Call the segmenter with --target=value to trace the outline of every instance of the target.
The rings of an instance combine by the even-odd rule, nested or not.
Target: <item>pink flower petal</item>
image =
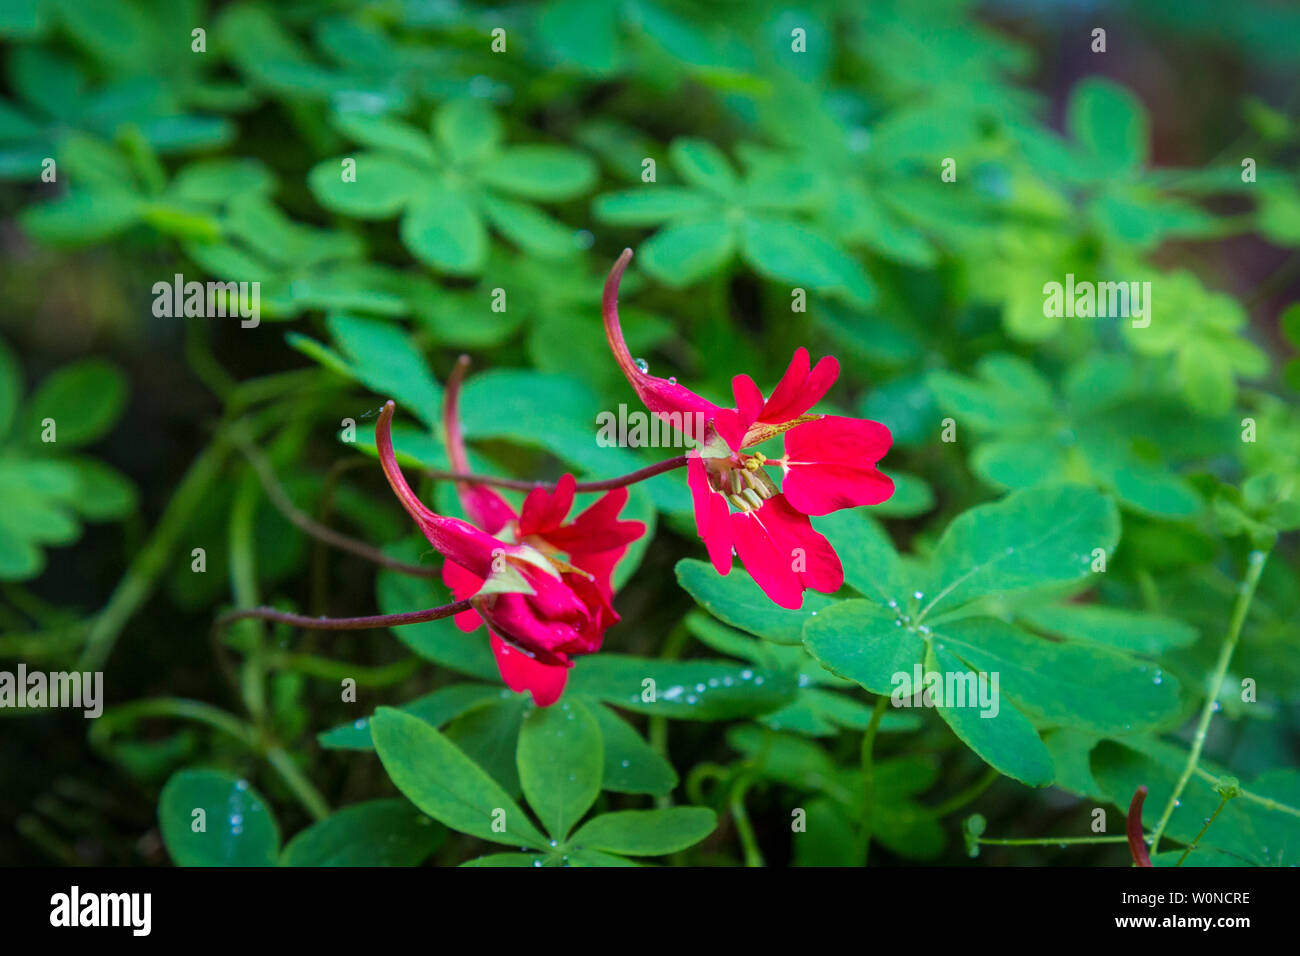
[[[746,427],[758,419],[764,407],[764,403],[761,391],[750,376],[743,374],[734,376],[732,381],[733,393],[737,404],[736,410],[742,422]]]
[[[759,512],[759,519],[780,551],[790,557],[791,565],[804,587],[824,593],[834,593],[842,586],[844,578],[841,562],[827,539],[813,528],[807,516],[796,511],[782,494],[767,501]]]
[[[832,356],[823,357],[810,372],[809,367],[810,361],[807,349],[800,347],[795,352],[787,371],[761,410],[758,420],[771,424],[778,424],[789,421],[805,413],[825,395],[838,376],[839,362]]]
[[[485,579],[465,569],[451,560],[446,560],[442,568],[442,579],[451,592],[456,601],[469,599],[482,588]],[[482,623],[482,619],[477,611],[471,608],[455,615],[453,619],[458,628],[467,633],[476,630]]]
[[[576,481],[573,475],[566,473],[558,480],[553,494],[542,488],[536,488],[529,492],[522,506],[519,522],[519,530],[521,537],[538,533],[542,533],[560,527],[570,510],[574,501]]]
[[[541,532],[548,543],[573,557],[580,554],[606,552],[617,548],[621,554],[627,546],[645,533],[645,524],[638,521],[618,520],[618,514],[629,498],[626,487],[611,490],[578,515],[571,523]]]
[[[691,455],[688,461],[688,484],[692,493],[697,532],[705,544],[711,562],[718,573],[724,575],[729,574],[732,564],[732,534],[728,519],[729,509],[725,498],[710,487],[707,475],[707,467],[703,459],[697,455]]]
[[[894,488],[892,481],[873,466],[889,449],[891,442],[890,430],[875,421],[834,416],[825,417],[798,425],[785,434],[785,447],[783,492],[795,510],[807,515],[824,515],[843,508],[878,504],[892,496]]]
[[[792,556],[774,540],[758,517],[758,512],[737,512],[730,515],[729,521],[736,552],[747,571],[765,594],[779,606],[789,609],[801,608],[803,587],[799,576],[792,568]]]
[[[503,682],[515,693],[530,692],[537,706],[547,707],[559,700],[565,687],[571,662],[564,665],[554,665],[543,663],[492,633],[491,646]]]

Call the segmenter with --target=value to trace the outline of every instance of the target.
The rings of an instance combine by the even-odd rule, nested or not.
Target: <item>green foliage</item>
[[[0,511],[0,580],[23,580],[37,577],[45,566],[44,547],[72,545],[82,534],[82,521],[97,522],[122,519],[136,508],[136,491],[130,480],[110,466],[91,457],[64,451],[93,443],[104,437],[120,419],[126,403],[127,384],[120,370],[103,360],[90,359],[65,366],[48,375],[32,393],[24,399],[21,369],[6,345],[0,340],[0,495],[8,505]]]
[[[1061,89],[1036,88],[1053,20],[1026,4],[992,19],[971,2],[694,6],[670,0],[555,0],[526,4],[24,0],[1,5],[0,168],[16,268],[0,372],[0,657],[108,670],[120,680],[90,742],[132,800],[153,792],[166,855],[178,865],[571,865],[967,862],[1010,833],[1090,838],[1088,810],[1150,788],[1144,816],[1160,864],[1249,866],[1294,862],[1300,787],[1289,765],[1299,730],[1300,322],[1291,257],[1300,243],[1296,116],[1243,85],[1281,90],[1300,49],[1294,12],[1249,2],[1229,18],[1202,1],[1116,5],[1129,33],[1169,57],[1170,77],[1213,72],[1205,86],[1063,74]],[[460,354],[474,359],[458,401],[472,471],[529,482],[596,481],[637,471],[687,449],[601,445],[596,416],[639,404],[606,346],[600,302],[606,271],[626,245],[637,253],[620,289],[620,318],[633,357],[724,407],[743,372],[770,395],[797,346],[837,357],[841,375],[813,412],[865,417],[889,427],[892,499],[811,519],[839,554],[845,586],[780,609],[740,565],[719,576],[698,541],[683,468],[631,485],[622,515],[647,527],[612,571],[619,615],[599,652],[577,658],[561,701],[546,709],[504,687],[483,627],[466,633],[450,618],[351,635],[245,619],[200,638],[232,606],[336,617],[402,613],[451,602],[438,556],[388,491],[375,458],[375,411],[392,398],[396,455],[420,497],[439,513],[466,517],[452,483],[425,475],[451,467],[443,405]],[[148,299],[179,274],[192,281],[259,282],[262,324],[151,312]],[[1047,288],[1066,281],[1147,284],[1145,316],[1050,310]],[[320,524],[365,544],[342,555],[311,537]],[[23,833],[57,858],[79,842]],[[1091,860],[1125,863],[1118,845]]]

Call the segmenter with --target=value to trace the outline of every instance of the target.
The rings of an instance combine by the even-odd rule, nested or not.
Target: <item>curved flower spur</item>
[[[464,509],[475,524],[434,513],[412,492],[397,463],[390,434],[395,403],[387,402],[376,425],[376,442],[382,467],[394,492],[431,544],[444,557],[443,578],[458,600],[469,600],[470,609],[455,615],[460,629],[472,632],[481,621],[488,626],[492,648],[503,681],[515,692],[530,691],[539,706],[550,706],[561,697],[574,656],[598,651],[606,628],[620,619],[612,607],[611,571],[630,543],[645,533],[644,524],[616,518],[627,499],[626,487],[613,489],[566,525],[577,487],[572,474],[563,475],[552,493],[538,487],[529,492],[518,514],[504,498],[481,484],[459,481],[456,486]],[[466,472],[466,456],[457,413],[458,396],[468,359],[462,358],[446,387],[444,418],[449,455],[455,471]]]
[[[766,400],[749,375],[739,374],[732,381],[735,408],[720,407],[673,381],[652,376],[630,355],[620,326],[617,307],[618,287],[633,252],[627,248],[615,263],[606,281],[602,306],[607,339],[620,368],[649,411],[676,427],[700,414],[707,423],[702,443],[688,455],[688,473],[697,530],[719,575],[731,572],[733,551],[766,595],[783,608],[799,609],[805,589],[834,593],[843,583],[842,564],[828,541],[812,527],[809,518],[845,508],[882,503],[893,494],[893,481],[874,467],[891,446],[891,435],[885,425],[869,420],[808,412],[835,382],[840,368],[836,359],[827,355],[812,367],[807,349],[797,349],[785,374]],[[778,459],[750,449],[781,434],[785,453]],[[780,489],[768,468],[780,469]]]

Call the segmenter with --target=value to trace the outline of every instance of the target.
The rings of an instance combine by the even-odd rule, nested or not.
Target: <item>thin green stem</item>
[[[352,679],[360,686],[382,687],[398,683],[416,673],[423,662],[420,657],[410,656],[386,665],[365,666],[305,653],[286,653],[272,651],[267,660],[268,667],[274,670],[287,670],[333,681]]]
[[[1151,856],[1157,855],[1159,842],[1187,784],[1196,769],[1208,734],[1208,730],[1229,665],[1238,642],[1256,589],[1268,557],[1268,551],[1252,550],[1249,555],[1247,571],[1239,588],[1228,629],[1212,677],[1207,697],[1198,721],[1189,757],[1155,827],[1150,846]]]
[[[1226,805],[1230,797],[1221,795],[1221,800],[1219,805],[1214,812],[1207,820],[1192,842],[1186,849],[1176,865],[1181,867],[1189,855],[1198,845],[1200,840],[1208,830],[1211,825]]]
[[[329,814],[328,804],[320,793],[302,773],[282,745],[269,739],[254,726],[228,712],[202,702],[181,698],[154,698],[130,703],[109,709],[93,726],[90,735],[92,742],[106,746],[116,727],[152,717],[167,717],[201,723],[234,739],[259,756],[265,758],[314,819],[322,819]]]
[[[926,811],[927,816],[938,818],[948,815],[968,805],[985,792],[1001,775],[996,769],[989,767],[974,784],[962,792]]]
[[[744,798],[754,778],[749,774],[742,773],[736,779],[732,786],[729,796],[729,807],[744,853],[745,866],[750,867],[764,867],[765,863],[745,807]]]
[[[207,448],[195,459],[170,500],[151,537],[134,559],[102,610],[93,619],[77,669],[92,671],[101,670],[126,624],[148,598],[168,564],[191,517],[210,493],[231,450],[229,442],[219,433]]]
[[[247,473],[237,486],[229,518],[229,569],[235,604],[250,608],[259,602],[254,535],[256,508],[256,485]],[[240,673],[240,691],[246,707],[259,728],[263,727],[267,718],[265,675],[266,631],[257,621],[258,615],[247,615],[236,619],[250,621],[245,629],[249,644],[243,648],[243,662]]]
[[[1294,816],[1300,817],[1300,808],[1295,807],[1268,797],[1263,796],[1242,788],[1239,794],[1241,798],[1257,804],[1270,810]],[[1220,780],[1219,776],[1197,766],[1195,773],[1198,777],[1212,783],[1216,783]]]
[[[265,757],[281,778],[316,821],[323,819],[331,814],[329,805],[323,796],[303,773],[286,750],[278,744],[266,748]]]
[[[90,735],[92,742],[105,743],[119,724],[131,724],[143,718],[156,717],[170,717],[204,724],[240,742],[253,751],[261,753],[262,748],[258,732],[253,726],[226,711],[203,702],[182,698],[153,698],[120,705],[107,711],[92,726]]]
[[[864,733],[861,745],[861,763],[863,775],[863,809],[860,836],[862,866],[866,866],[868,862],[871,842],[871,826],[875,800],[875,783],[874,742],[890,698],[884,695],[879,695],[876,700],[870,720]]]

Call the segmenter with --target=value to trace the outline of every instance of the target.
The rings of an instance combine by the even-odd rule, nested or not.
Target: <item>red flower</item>
[[[434,547],[445,556],[443,578],[458,600],[470,599],[474,607],[456,616],[456,623],[467,632],[486,622],[502,679],[515,692],[530,690],[538,706],[549,706],[561,697],[573,656],[592,653],[601,647],[604,630],[619,619],[611,605],[610,572],[629,544],[645,531],[641,523],[616,520],[627,495],[626,488],[609,493],[567,525],[562,523],[572,504],[576,484],[571,474],[563,477],[552,495],[541,489],[529,493],[520,516],[501,496],[481,485],[457,483],[466,512],[481,528],[459,519],[435,514],[420,501],[403,478],[393,450],[390,424],[395,405],[389,401],[380,415],[375,438],[384,472],[399,499]],[[465,471],[465,455],[455,411],[458,380],[447,387],[448,448],[455,471]]]
[[[631,358],[623,339],[617,312],[617,287],[632,252],[626,249],[611,271],[605,287],[603,305],[607,337],[621,369],[650,411],[662,416],[693,411],[708,417],[701,445],[689,455],[688,480],[692,493],[697,530],[717,571],[725,576],[731,569],[733,549],[761,589],[779,606],[797,610],[807,587],[827,594],[840,588],[844,577],[838,557],[826,539],[813,529],[808,518],[849,507],[878,504],[893,495],[893,482],[874,467],[888,450],[892,440],[887,427],[874,421],[809,413],[838,377],[839,363],[828,355],[812,367],[807,349],[797,349],[784,376],[766,400],[749,375],[737,375],[732,382],[736,408],[722,408],[669,381],[651,376]],[[785,454],[777,460],[749,448],[784,434]],[[769,466],[781,469],[783,487],[779,490],[766,470]]]

